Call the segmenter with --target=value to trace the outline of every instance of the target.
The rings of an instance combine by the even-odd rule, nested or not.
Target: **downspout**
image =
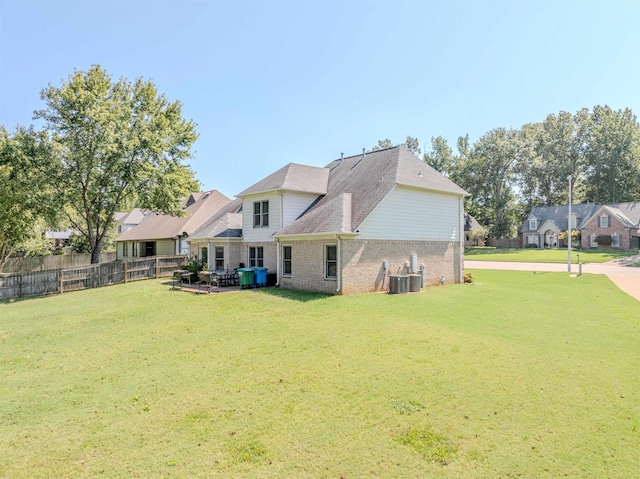
[[[209,241],[207,241],[207,267],[209,271],[214,271],[214,268],[212,268],[211,261],[211,242]]]
[[[463,284],[464,280],[464,251],[465,239],[464,226],[465,222],[464,217],[464,197],[461,197],[459,201],[460,215],[460,219],[459,240],[460,248],[459,259],[460,257],[459,266],[459,277],[458,281]]]
[[[336,253],[337,259],[336,257],[337,263],[337,285],[336,292],[339,293],[341,292],[341,278],[342,274],[341,265],[341,239],[339,235],[336,235],[337,241],[337,249]]]
[[[275,286],[278,287],[280,286],[280,245],[279,238],[275,238],[276,244],[276,282]]]

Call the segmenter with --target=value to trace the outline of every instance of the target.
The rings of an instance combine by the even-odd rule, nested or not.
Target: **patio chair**
[[[206,284],[208,293],[211,293],[214,288],[215,292],[219,292],[219,287],[220,283],[219,278],[217,274],[213,272],[208,272],[202,271],[199,273],[200,287],[202,284]]]

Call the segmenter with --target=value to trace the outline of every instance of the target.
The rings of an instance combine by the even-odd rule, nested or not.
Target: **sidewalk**
[[[603,263],[582,264],[582,273],[597,274],[604,274],[620,289],[636,299],[640,302],[640,267],[631,267],[625,265],[640,261],[640,255],[635,257]],[[506,262],[484,261],[473,261],[465,260],[464,263],[465,268],[472,269],[487,269],[500,270],[523,271],[568,272],[567,264],[555,263],[528,263]],[[571,274],[577,274],[579,270],[578,264],[572,264]]]

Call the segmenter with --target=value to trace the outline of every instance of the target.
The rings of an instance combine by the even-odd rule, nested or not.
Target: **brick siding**
[[[589,239],[592,234],[599,235],[608,235],[612,236],[616,232],[620,237],[620,244],[619,249],[623,249],[627,250],[631,248],[630,241],[630,234],[629,230],[620,220],[613,216],[609,215],[611,226],[606,228],[599,228],[599,218],[600,213],[581,229],[581,247],[585,249],[590,249],[590,243]]]
[[[389,286],[389,275],[406,273],[405,262],[410,261],[411,255],[415,253],[418,257],[418,266],[425,264],[427,285],[437,285],[443,275],[447,283],[459,283],[461,254],[459,242],[394,241],[372,240],[342,240],[340,246],[340,262],[342,270],[341,294],[351,294],[380,291],[387,291]],[[337,293],[338,281],[324,279],[324,249],[326,244],[336,244],[338,241],[321,241],[294,241],[281,243],[292,245],[292,273],[291,277],[281,276],[280,286],[287,288],[329,293]],[[383,261],[388,261],[388,270],[383,269]]]

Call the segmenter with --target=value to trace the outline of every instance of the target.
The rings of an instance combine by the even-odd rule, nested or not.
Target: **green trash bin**
[[[239,284],[241,288],[254,288],[254,277],[255,271],[251,268],[239,268],[238,271],[238,276]]]

